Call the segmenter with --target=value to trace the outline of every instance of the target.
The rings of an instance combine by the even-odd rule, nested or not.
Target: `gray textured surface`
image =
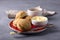
[[[60,40],[60,0],[0,0],[0,40]],[[39,6],[39,5],[43,8],[47,9],[48,10],[53,10],[57,12],[58,14],[54,16],[50,17],[49,18],[49,23],[53,23],[55,26],[55,28],[49,29],[41,33],[40,33],[37,35],[26,36],[22,35],[10,35],[9,32],[11,32],[11,29],[9,29],[9,25],[8,24],[11,20],[7,18],[7,15],[5,13],[6,10],[13,9],[23,10],[27,10],[29,8],[36,7],[34,6]]]

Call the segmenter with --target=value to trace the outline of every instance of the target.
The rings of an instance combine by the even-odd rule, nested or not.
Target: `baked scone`
[[[26,19],[27,20],[31,23],[31,20],[32,16],[27,16]]]
[[[24,11],[19,11],[16,15],[15,19],[18,18],[23,18],[27,16],[27,13]]]
[[[15,19],[17,20],[13,20],[15,21],[13,22],[15,26],[16,24],[16,27],[23,31],[29,31],[31,28],[31,24],[28,20],[24,19]]]

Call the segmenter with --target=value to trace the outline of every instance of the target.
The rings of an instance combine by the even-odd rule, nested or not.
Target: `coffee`
[[[32,11],[39,11],[36,9],[29,9]]]

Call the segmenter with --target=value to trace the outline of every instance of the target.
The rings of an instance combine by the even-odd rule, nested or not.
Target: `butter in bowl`
[[[43,16],[34,16],[36,17],[32,17],[31,21],[33,25],[38,26],[43,26],[48,24],[48,18]]]

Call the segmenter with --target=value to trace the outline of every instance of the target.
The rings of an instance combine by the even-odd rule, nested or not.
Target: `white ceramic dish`
[[[36,25],[37,26],[45,25],[48,24],[48,18],[43,16],[36,16],[31,19],[31,21],[33,25]],[[36,19],[34,19],[36,17]],[[37,19],[39,19],[37,20]],[[39,20],[39,21],[38,21]],[[43,20],[43,21],[42,21]]]

